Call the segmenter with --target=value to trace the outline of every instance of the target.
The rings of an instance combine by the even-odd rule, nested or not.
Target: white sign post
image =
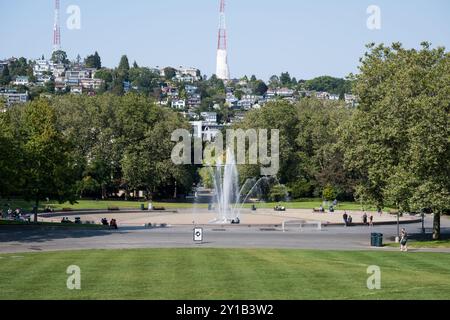
[[[193,233],[194,242],[202,242],[203,240],[203,228],[194,228],[194,235]]]

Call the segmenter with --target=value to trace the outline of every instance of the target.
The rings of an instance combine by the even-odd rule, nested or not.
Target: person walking
[[[347,224],[348,226],[352,226],[352,219],[353,219],[351,215],[349,215],[347,220]]]
[[[401,231],[400,244],[401,245],[400,248],[401,252],[406,252],[408,251],[407,244],[408,239],[408,235],[405,228],[404,227]]]
[[[367,225],[367,221],[368,217],[366,212],[364,212],[363,214],[362,221],[363,219],[363,224],[366,225]]]
[[[346,211],[345,211],[343,215],[343,218],[345,225],[346,228],[348,225],[348,215]]]
[[[369,226],[372,227],[373,227],[373,220],[374,218],[372,214],[371,214],[369,218]]]

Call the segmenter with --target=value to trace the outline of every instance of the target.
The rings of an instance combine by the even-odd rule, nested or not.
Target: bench
[[[153,207],[152,210],[155,211],[165,211],[166,210],[165,207]]]
[[[120,210],[119,207],[108,207],[108,211],[119,211]]]
[[[298,226],[298,230],[302,232],[303,228],[310,226],[310,227],[314,227],[318,230],[322,230],[322,222],[320,221],[315,221],[297,220],[292,220],[288,221],[283,221],[282,226],[282,231],[285,232],[287,226]]]

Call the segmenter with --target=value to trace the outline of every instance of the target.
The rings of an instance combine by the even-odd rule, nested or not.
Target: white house
[[[18,86],[21,85],[27,86],[29,83],[29,78],[26,76],[17,76],[13,83],[13,84]]]
[[[217,123],[217,113],[215,112],[203,112],[199,115],[201,115],[205,121],[205,122],[210,123]]]
[[[178,109],[185,109],[186,107],[186,101],[182,99],[177,99],[179,100],[173,100],[171,106],[173,107],[171,108]]]

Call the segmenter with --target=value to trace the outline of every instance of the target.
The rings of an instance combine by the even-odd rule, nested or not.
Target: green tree
[[[21,178],[22,180],[21,168],[23,168],[23,157],[20,143],[16,141],[11,119],[14,115],[10,111],[0,113],[0,150],[2,150],[0,153],[0,197],[3,197],[19,190]]]
[[[336,199],[337,195],[337,191],[335,189],[331,184],[327,184],[323,190],[322,195],[324,199],[328,201],[332,201],[332,200]]]
[[[334,94],[343,94],[352,92],[352,88],[353,82],[350,80],[345,80],[340,78],[336,78],[328,76],[322,76],[306,81],[305,85],[305,89],[310,90],[324,92],[328,92]]]
[[[23,182],[22,191],[26,200],[33,200],[37,208],[42,200],[49,198],[57,200],[61,203],[68,201],[75,202],[76,192],[75,188],[76,180],[74,173],[74,163],[70,153],[70,144],[57,128],[56,123],[56,113],[46,100],[36,100],[26,106],[23,113],[23,117],[21,127],[24,161],[27,165],[23,169]],[[35,222],[37,222],[37,215],[35,215]]]
[[[69,63],[66,52],[62,50],[57,50],[52,53],[51,61],[58,64],[67,64]]]
[[[279,79],[282,85],[285,86],[289,86],[291,83],[291,78],[289,72],[284,72],[286,73],[281,73],[281,75]]]
[[[450,199],[450,140],[449,114],[450,110],[450,54],[443,48],[431,49],[429,43],[422,43],[422,50],[404,49],[399,43],[389,46],[371,44],[361,63],[359,75],[355,76],[356,84],[354,89],[360,100],[360,105],[350,121],[343,125],[342,134],[342,147],[345,151],[346,166],[359,175],[361,193],[381,207],[386,204],[395,206],[402,211],[419,211],[425,207],[434,211],[433,238],[440,239],[440,217],[443,211],[449,207]]]
[[[130,67],[128,57],[125,55],[123,55],[120,60],[119,65],[117,69],[117,77],[120,82],[127,81],[129,80],[129,73]]]
[[[102,65],[101,62],[101,58],[98,53],[97,51],[92,55],[90,55],[86,57],[84,63],[87,68],[92,68],[101,69]]]
[[[268,87],[267,86],[264,82],[265,81],[257,80],[255,83],[255,91],[254,89],[255,94],[263,96],[261,95],[263,95],[268,91]]]
[[[166,80],[172,80],[176,75],[176,69],[175,69],[171,67],[166,67],[164,70],[164,76]]]
[[[7,85],[11,82],[11,78],[9,69],[8,65],[5,65],[0,78],[0,85]]]

